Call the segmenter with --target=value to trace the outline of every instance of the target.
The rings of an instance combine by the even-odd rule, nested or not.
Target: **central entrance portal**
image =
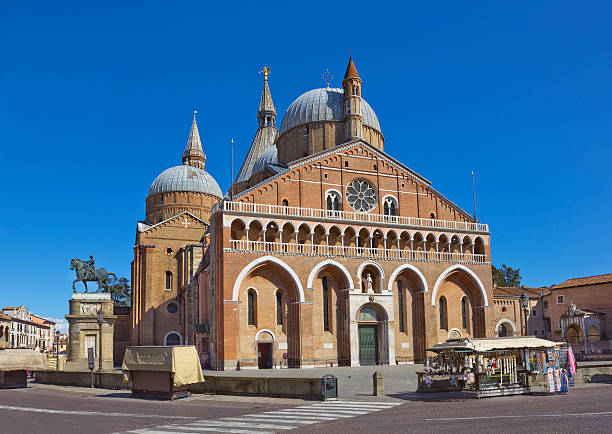
[[[359,357],[360,365],[376,365],[378,362],[378,325],[359,325]]]

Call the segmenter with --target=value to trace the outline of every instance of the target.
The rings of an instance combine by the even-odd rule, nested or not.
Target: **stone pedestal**
[[[69,305],[69,315],[65,316],[69,324],[69,353],[66,370],[88,371],[88,361],[87,348],[93,346],[95,350],[95,367],[93,371],[97,372],[99,368],[100,349],[102,354],[102,370],[112,370],[114,366],[113,355],[113,341],[115,316],[114,315],[114,304],[109,293],[73,293]],[[104,314],[104,321],[101,328],[101,336],[102,348],[100,348],[100,327],[97,318],[97,312],[102,307]]]

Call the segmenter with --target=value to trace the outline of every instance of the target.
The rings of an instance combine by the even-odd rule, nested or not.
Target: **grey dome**
[[[257,158],[254,164],[253,168],[252,173],[257,173],[263,171],[267,164],[274,164],[278,162],[277,153],[277,148],[275,145],[271,145]]]
[[[215,179],[207,172],[199,168],[187,165],[182,165],[169,168],[162,172],[153,182],[149,191],[149,195],[156,193],[175,191],[190,191],[203,193],[222,198],[223,194]]]
[[[299,96],[288,108],[283,118],[279,131],[279,135],[297,126],[312,122],[321,121],[343,121],[345,116],[344,113],[344,93],[343,89],[337,88],[319,88],[307,92]],[[375,113],[369,104],[362,98],[361,110],[362,112],[363,124],[381,132],[379,122]]]

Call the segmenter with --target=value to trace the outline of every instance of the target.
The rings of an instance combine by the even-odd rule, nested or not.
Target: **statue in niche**
[[[371,273],[367,273],[366,276],[366,285],[367,293],[374,293],[373,286],[373,281]]]

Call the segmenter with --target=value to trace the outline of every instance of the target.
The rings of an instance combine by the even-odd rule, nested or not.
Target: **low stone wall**
[[[577,367],[576,382],[586,382],[590,383],[605,382],[612,382],[612,361],[606,361],[604,362],[578,362]]]
[[[206,375],[203,383],[191,384],[191,393],[201,393],[281,397],[288,397],[321,400],[321,378],[289,378],[267,377],[235,377]],[[71,386],[90,387],[91,383],[90,372],[45,370],[36,372],[36,382],[43,384],[49,384],[65,386]],[[102,373],[94,373],[94,385],[99,388],[116,389],[129,388],[130,385],[125,384],[121,373],[115,372],[106,372]]]
[[[308,399],[320,399],[321,391],[321,378],[289,378],[267,377],[242,377],[214,376],[205,376],[205,382],[191,385],[191,392],[196,393],[229,394],[236,395],[253,395],[283,397],[290,397]]]
[[[74,371],[63,371],[48,370],[44,371],[36,371],[36,383],[68,386],[91,387],[91,376],[90,372]],[[125,385],[122,373],[112,372],[106,372],[100,373],[94,372],[94,385],[99,388],[112,389],[120,389],[125,388],[129,385]]]

